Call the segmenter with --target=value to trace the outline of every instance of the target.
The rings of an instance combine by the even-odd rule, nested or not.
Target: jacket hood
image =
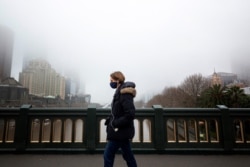
[[[120,90],[121,95],[122,94],[129,93],[133,95],[135,98],[136,94],[136,89],[135,88],[136,86],[134,82],[125,82],[122,86]]]
[[[128,81],[128,82],[123,83],[122,88],[129,87],[135,88],[136,86],[134,82],[132,82]]]

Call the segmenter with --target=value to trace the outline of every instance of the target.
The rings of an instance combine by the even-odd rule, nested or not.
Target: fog
[[[12,77],[18,80],[18,75],[22,68],[22,58],[29,53],[40,55],[48,59],[53,68],[63,75],[69,70],[79,74],[81,81],[81,91],[87,94],[91,94],[92,102],[105,103],[110,102],[114,92],[109,86],[109,74],[114,71],[119,70],[125,74],[127,81],[134,81],[137,86],[137,95],[136,100],[146,100],[169,86],[177,86],[187,77],[196,73],[200,73],[205,76],[211,75],[214,71],[221,72],[233,72],[235,59],[240,64],[245,64],[249,59],[250,47],[250,0],[244,0],[160,0],[94,0],[90,1],[78,0],[24,0],[20,1],[14,0],[0,0],[0,25],[9,27],[15,33],[15,41],[13,55]]]

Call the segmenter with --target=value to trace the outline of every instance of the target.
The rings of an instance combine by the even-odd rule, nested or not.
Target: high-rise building
[[[13,32],[9,29],[5,27],[1,26],[0,27],[0,82],[4,79],[8,77],[10,77],[11,73],[13,50],[14,37]]]
[[[66,78],[65,76],[66,80],[66,83],[65,98],[70,98],[70,96],[75,96],[79,95],[79,90],[80,84],[79,77],[76,72],[70,71],[69,70],[65,72]]]
[[[240,54],[233,60],[232,67],[232,71],[237,74],[239,80],[243,82],[247,85],[250,86],[250,71],[249,54],[245,54],[245,55]]]
[[[30,94],[42,97],[58,97],[58,95],[61,99],[65,99],[65,78],[56,72],[46,60],[40,59],[32,59],[28,64],[24,70],[19,74],[19,81],[23,86],[28,88],[29,90],[29,94]]]

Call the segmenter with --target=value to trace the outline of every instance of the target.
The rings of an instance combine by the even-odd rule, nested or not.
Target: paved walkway
[[[249,167],[250,163],[250,155],[173,155],[143,154],[135,154],[136,160],[137,158],[138,167]],[[58,154],[47,154],[49,155],[41,154],[0,154],[0,166],[3,167],[103,167],[103,160],[101,154],[64,154],[66,155]],[[126,167],[126,165],[122,158],[121,154],[117,154],[114,167]]]

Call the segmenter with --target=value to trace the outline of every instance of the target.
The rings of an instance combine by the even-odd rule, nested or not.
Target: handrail
[[[159,105],[155,105],[151,108],[141,109],[136,109],[136,113],[134,122],[136,131],[135,136],[132,142],[132,148],[135,153],[209,153],[250,153],[250,108],[229,108],[219,105],[214,108],[163,108]],[[61,152],[98,153],[103,152],[106,142],[106,136],[104,123],[105,119],[110,113],[110,109],[96,108],[96,106],[92,105],[85,109],[79,108],[34,108],[30,105],[24,105],[18,109],[0,108],[0,152],[19,152],[23,153],[32,152]]]

